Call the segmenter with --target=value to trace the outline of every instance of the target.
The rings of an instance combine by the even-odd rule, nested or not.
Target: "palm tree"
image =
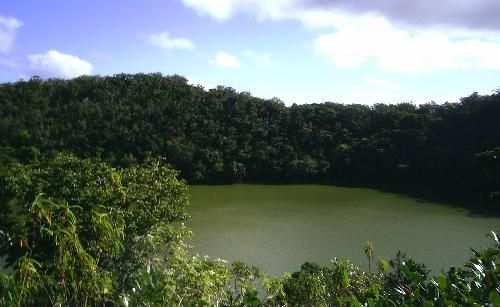
[[[368,241],[367,241],[365,246],[364,251],[368,259],[369,265],[369,271],[371,274],[371,261],[374,255],[375,250],[372,242]]]

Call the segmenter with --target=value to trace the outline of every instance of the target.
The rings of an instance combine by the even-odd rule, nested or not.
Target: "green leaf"
[[[344,288],[348,286],[349,284],[349,276],[347,270],[343,270],[342,273],[342,285]]]
[[[357,302],[350,302],[350,305],[356,307],[363,307],[363,305],[361,303]]]
[[[423,307],[434,307],[434,303],[431,301],[426,301],[423,303]]]
[[[440,289],[443,290],[447,288],[448,283],[446,277],[442,275],[439,275],[437,278],[438,284]]]
[[[497,291],[493,290],[489,293],[489,302],[493,304],[493,306],[500,306],[500,296]]]
[[[47,233],[50,237],[54,235],[54,232],[51,230],[43,226],[42,225],[40,231],[42,234],[43,236],[43,233]]]

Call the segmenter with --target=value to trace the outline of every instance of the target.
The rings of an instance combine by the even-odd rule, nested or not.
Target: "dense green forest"
[[[416,106],[409,103],[367,106],[330,103],[286,106],[278,99],[265,100],[224,87],[209,90],[188,84],[183,77],[139,74],[108,77],[86,76],[70,80],[36,78],[0,85],[0,257],[8,266],[9,272],[0,272],[0,306],[417,306],[479,306],[483,304],[500,305],[500,244],[496,233],[492,232],[492,247],[474,252],[463,268],[448,268],[431,278],[425,266],[398,252],[392,260],[376,259],[376,247],[367,241],[365,249],[370,272],[364,272],[348,260],[335,258],[328,267],[306,262],[298,271],[275,277],[268,277],[256,267],[239,262],[228,264],[223,260],[192,255],[189,246],[190,231],[182,224],[188,217],[187,183],[294,182],[358,185],[416,186],[443,191],[455,191],[487,200],[494,199],[500,190],[500,120],[500,93],[483,96],[474,94],[454,104]]]
[[[71,155],[60,154],[49,160],[10,164],[0,172],[0,255],[5,256],[13,272],[9,274],[0,272],[0,306],[277,306],[353,306],[357,307],[408,306],[500,306],[500,244],[496,232],[491,232],[492,246],[481,251],[472,251],[472,256],[463,268],[450,268],[431,278],[426,268],[400,252],[390,261],[379,258],[375,268],[365,272],[346,259],[333,259],[328,267],[306,262],[298,271],[279,277],[268,277],[257,268],[240,262],[227,264],[222,260],[190,255],[187,244],[190,232],[180,223],[186,219],[187,186],[162,159],[148,159],[142,164],[125,168],[114,168],[99,159],[80,159]],[[370,265],[375,258],[376,248],[368,241],[364,250]]]
[[[190,183],[273,182],[286,183],[291,182],[373,186],[422,187],[443,192],[471,196],[475,199],[490,200],[498,196],[500,189],[500,111],[500,92],[489,95],[473,94],[456,103],[415,105],[411,103],[392,105],[347,105],[329,102],[314,104],[285,106],[279,99],[264,100],[227,87],[212,89],[189,85],[184,77],[157,74],[121,74],[110,77],[84,76],[70,80],[34,78],[0,85],[0,162],[5,165],[14,161],[29,162],[61,152],[69,152],[79,157],[97,157],[115,166],[133,166],[150,157],[163,156]]]

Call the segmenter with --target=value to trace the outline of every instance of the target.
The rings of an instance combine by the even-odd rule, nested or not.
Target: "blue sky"
[[[2,0],[0,7],[0,82],[8,82],[32,76],[72,78],[82,74],[112,75],[117,73],[158,72],[185,76],[191,82],[209,88],[222,84],[264,98],[279,97],[287,104],[331,101],[345,103],[395,103],[412,101],[416,103],[454,101],[473,92],[488,94],[500,87],[500,19],[495,16],[500,9],[500,0],[461,1],[457,0],[430,1],[360,0],[143,0],[84,0]]]

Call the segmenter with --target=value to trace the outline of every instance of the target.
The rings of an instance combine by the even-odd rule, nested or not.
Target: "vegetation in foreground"
[[[33,78],[29,80],[0,85],[0,165],[15,161],[27,162],[68,151],[79,157],[100,158],[115,166],[128,166],[144,162],[148,157],[163,156],[189,183],[276,182],[328,183],[337,185],[380,186],[398,186],[407,189],[423,186],[427,191],[435,187],[434,194],[453,194],[460,200],[464,195],[474,198],[473,204],[500,198],[500,120],[500,92],[482,96],[475,94],[462,98],[460,102],[439,105],[432,103],[417,106],[411,103],[393,105],[375,104],[371,106],[328,103],[286,106],[278,99],[265,100],[225,87],[207,90],[199,86],[191,86],[184,77],[155,74],[119,75],[108,77],[84,76],[71,80]]]
[[[500,306],[500,241],[493,231],[493,246],[482,251],[473,251],[473,255],[463,268],[451,268],[430,279],[425,267],[400,253],[388,262],[379,258],[377,273],[364,272],[347,260],[335,259],[326,267],[307,262],[296,272],[279,277],[269,278],[259,272],[258,268],[238,262],[228,265],[223,261],[197,257],[189,254],[186,241],[191,233],[180,223],[187,218],[185,208],[188,204],[185,184],[177,179],[177,174],[160,159],[148,160],[143,164],[123,169],[111,167],[102,161],[93,159],[80,159],[70,155],[58,155],[52,160],[27,164],[12,164],[0,173],[0,252],[13,267],[13,274],[0,273],[0,306],[93,306],[97,305],[140,306],[418,306],[480,306],[486,304]],[[374,246],[368,241],[364,252],[371,264],[374,254]]]

